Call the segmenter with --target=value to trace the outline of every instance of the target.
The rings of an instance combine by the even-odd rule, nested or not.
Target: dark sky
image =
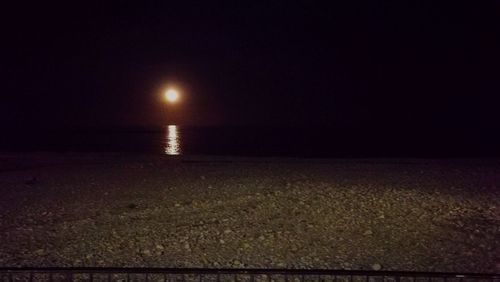
[[[322,5],[317,1],[279,2],[235,1],[228,6],[213,0],[179,4],[168,1],[134,1],[134,5],[122,1],[97,3],[68,1],[66,5],[32,4],[25,3],[14,7],[4,7],[2,18],[2,101],[0,105],[0,122],[2,126],[56,126],[160,125],[165,122],[165,108],[159,97],[166,84],[173,83],[182,89],[185,97],[172,114],[178,123],[196,125],[268,124],[294,126],[313,125],[363,129],[377,127],[432,128],[436,130],[443,128],[498,130],[500,116],[495,96],[500,94],[499,4],[485,1],[452,2],[430,1],[328,1],[351,3]]]

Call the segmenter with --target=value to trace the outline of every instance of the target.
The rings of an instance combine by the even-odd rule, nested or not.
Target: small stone
[[[363,235],[367,236],[365,235],[371,235],[374,233],[370,230],[368,230],[364,232]]]
[[[349,263],[342,263],[341,267],[346,270],[351,270],[351,264]]]
[[[156,249],[160,250],[164,250],[164,246],[160,244],[156,244]]]
[[[262,241],[265,240],[265,236],[261,235],[257,238]]]
[[[186,242],[184,245],[184,249],[189,250],[190,250],[190,246],[189,243]]]
[[[145,251],[144,249],[142,253],[147,256],[151,256],[151,251],[147,249]]]
[[[176,202],[175,207],[180,207],[182,205],[178,203],[177,204]]]
[[[382,266],[380,264],[376,263],[371,266],[373,270],[377,271],[382,269]]]
[[[222,244],[226,243],[225,242],[225,241],[221,239],[218,241]]]
[[[45,250],[43,249],[37,249],[34,253],[36,254],[34,255],[40,256],[45,254]]]
[[[238,260],[233,260],[233,265],[236,266],[241,266],[241,262]]]
[[[228,234],[232,232],[232,230],[230,229],[226,229],[225,231],[224,229],[224,234]]]

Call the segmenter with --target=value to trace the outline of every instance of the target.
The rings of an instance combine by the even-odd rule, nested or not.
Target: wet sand
[[[360,269],[446,271],[500,272],[500,210],[500,160],[355,160],[326,160],[190,157],[168,158],[160,156],[105,154],[4,154],[0,158],[0,266],[103,266],[266,267]]]

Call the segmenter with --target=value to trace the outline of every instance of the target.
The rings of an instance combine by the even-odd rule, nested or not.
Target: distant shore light
[[[177,90],[173,89],[168,89],[165,93],[165,97],[168,102],[176,102],[179,98],[179,94]]]

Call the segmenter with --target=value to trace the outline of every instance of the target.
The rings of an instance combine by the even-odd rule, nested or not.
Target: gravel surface
[[[0,266],[132,266],[317,268],[397,270],[499,272],[500,268],[499,236],[500,232],[500,161],[468,160],[317,160],[210,158],[205,157],[169,159],[150,156],[135,157],[88,155],[83,156],[26,155],[22,156],[0,155]]]

